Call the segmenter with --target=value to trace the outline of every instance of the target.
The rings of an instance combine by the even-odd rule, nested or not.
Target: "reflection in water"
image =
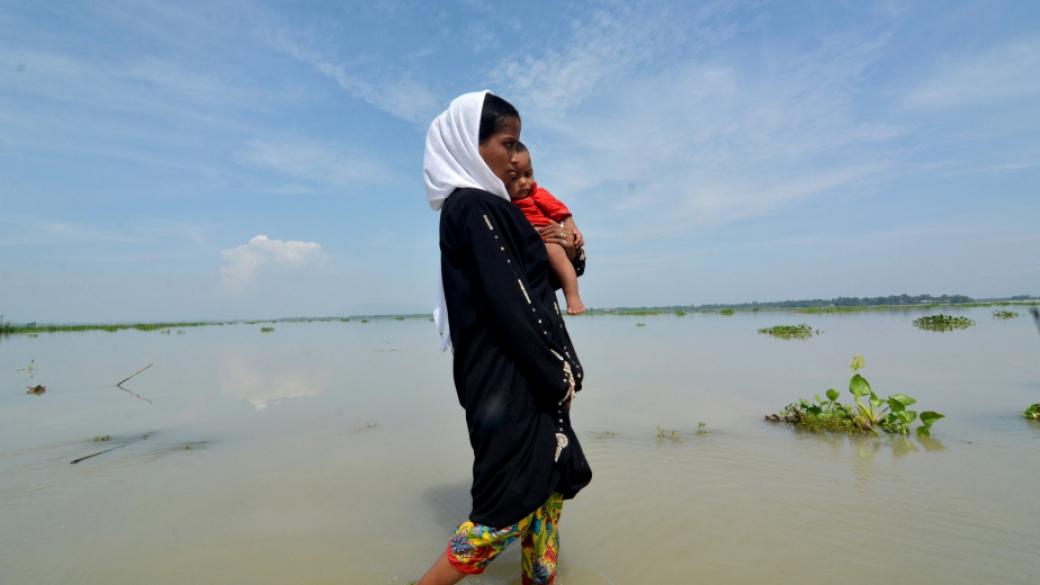
[[[282,369],[283,365],[272,361],[256,360],[240,352],[226,352],[221,355],[219,362],[220,371],[219,375],[221,392],[248,401],[256,411],[264,410],[270,405],[284,399],[319,395],[328,385],[328,377],[311,372],[287,372]]]

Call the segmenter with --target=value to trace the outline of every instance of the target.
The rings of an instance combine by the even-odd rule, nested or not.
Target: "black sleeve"
[[[463,242],[471,251],[478,283],[486,296],[495,328],[520,366],[536,378],[539,387],[544,387],[552,400],[559,401],[566,395],[570,382],[564,370],[564,350],[551,334],[552,321],[530,297],[530,288],[523,277],[516,251],[512,249],[496,220],[497,215],[485,202],[473,201],[467,208],[461,218],[464,223],[461,230]]]

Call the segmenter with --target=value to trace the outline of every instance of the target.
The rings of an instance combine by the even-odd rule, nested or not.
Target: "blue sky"
[[[571,206],[588,242],[589,268],[581,287],[587,306],[684,304],[898,293],[1040,294],[1040,4],[1033,2],[735,2],[499,3],[473,0],[456,2],[280,3],[0,2],[0,313],[19,322],[271,317],[421,309],[431,304],[438,269],[437,216],[426,206],[420,174],[426,125],[457,94],[486,87],[514,102],[523,116],[523,138],[532,149],[536,178]]]

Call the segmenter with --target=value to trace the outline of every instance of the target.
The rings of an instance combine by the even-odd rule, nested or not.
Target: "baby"
[[[515,147],[517,161],[515,178],[510,182],[509,193],[513,203],[517,205],[534,227],[540,228],[553,223],[563,224],[566,230],[573,232],[576,250],[583,246],[583,236],[574,223],[569,209],[546,190],[534,183],[532,166],[529,152],[526,146],[518,142]],[[578,292],[578,278],[575,267],[563,246],[556,243],[547,243],[546,246],[550,265],[558,277],[563,289],[566,301],[568,314],[580,314],[586,311]]]

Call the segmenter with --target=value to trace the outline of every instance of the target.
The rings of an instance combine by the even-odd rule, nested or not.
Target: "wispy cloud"
[[[595,95],[610,91],[634,70],[646,66],[653,66],[656,61],[670,61],[679,53],[694,53],[698,50],[721,42],[732,35],[736,28],[724,19],[732,9],[730,2],[706,2],[693,9],[688,3],[620,4],[616,3],[587,11],[582,18],[574,21],[568,43],[551,48],[525,47],[523,51],[504,59],[491,70],[492,80],[509,89],[511,95],[518,96],[526,103],[540,110],[556,110],[576,105]]]
[[[370,184],[387,182],[394,173],[380,161],[357,150],[314,140],[295,138],[282,139],[249,140],[233,155],[241,163],[278,172],[299,180],[307,181],[325,187],[348,188],[360,183]],[[284,194],[303,194],[314,192],[314,187],[292,183],[273,188]]]
[[[757,216],[835,189],[878,178],[892,168],[884,146],[905,134],[905,128],[860,115],[854,104],[866,73],[884,53],[891,26],[873,26],[824,39],[815,47],[801,51],[777,50],[761,65],[729,59],[711,47],[736,29],[724,19],[725,8],[706,9],[681,22],[706,31],[702,40],[693,48],[666,33],[676,22],[644,22],[649,27],[635,43],[621,35],[595,35],[595,40],[579,37],[574,45],[533,57],[529,64],[547,74],[530,76],[541,86],[516,84],[512,87],[537,106],[528,127],[548,135],[547,148],[534,153],[536,167],[543,160],[562,193],[591,193],[608,203],[608,208],[666,215],[678,230],[689,230],[703,223],[720,223]],[[585,80],[569,81],[568,58],[581,53]],[[614,25],[611,17],[597,16],[589,25],[600,34]],[[626,78],[623,84],[609,83],[616,75]]]
[[[950,58],[929,77],[923,80],[903,97],[904,106],[917,109],[941,109],[979,105],[992,105],[1008,99],[1040,97],[1040,38],[1027,38],[1013,40],[979,53]]]
[[[322,261],[324,254],[321,245],[314,242],[274,240],[263,234],[258,234],[250,239],[247,243],[221,251],[222,264],[220,270],[221,284],[226,291],[234,293],[244,293],[253,285],[259,271],[267,264],[285,268],[299,268],[311,265]]]
[[[423,83],[414,76],[404,71],[392,71],[384,69],[376,73],[363,74],[359,71],[353,71],[351,64],[337,60],[330,56],[283,31],[266,35],[270,45],[314,69],[322,75],[333,81],[350,95],[364,101],[374,107],[393,116],[412,123],[427,124],[443,106],[439,98]]]

